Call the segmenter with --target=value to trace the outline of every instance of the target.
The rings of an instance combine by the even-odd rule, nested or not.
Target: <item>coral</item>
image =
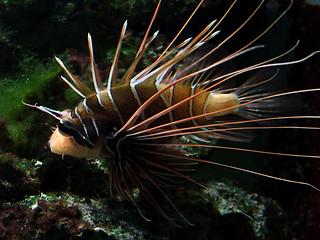
[[[32,209],[28,209],[23,205],[14,205],[2,211],[0,215],[0,239],[59,239],[68,237],[75,240],[77,236],[86,235],[91,231],[88,228],[88,223],[82,221],[79,210],[75,207],[67,207],[59,202],[48,202],[43,200],[39,200],[36,207]]]

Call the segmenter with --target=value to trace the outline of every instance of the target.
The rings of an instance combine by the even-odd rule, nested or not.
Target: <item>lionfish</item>
[[[206,189],[204,185],[192,179],[191,174],[197,163],[203,163],[217,165],[291,183],[307,185],[320,191],[311,184],[276,177],[195,157],[187,151],[187,147],[214,148],[231,148],[210,144],[211,139],[223,139],[233,141],[249,141],[254,137],[249,131],[266,128],[309,128],[290,126],[275,126],[270,124],[284,119],[313,118],[309,116],[274,116],[286,106],[279,103],[282,97],[319,90],[313,89],[280,92],[272,87],[277,71],[269,70],[281,66],[294,64],[304,61],[320,51],[314,52],[302,59],[283,62],[274,62],[296,49],[297,44],[286,52],[274,57],[243,68],[221,72],[220,67],[238,57],[263,46],[253,44],[272,28],[290,8],[293,3],[264,30],[250,42],[231,54],[226,54],[212,62],[210,56],[215,56],[226,42],[248,23],[262,5],[264,0],[239,27],[222,41],[214,46],[206,43],[220,33],[218,27],[228,14],[237,1],[233,1],[221,19],[213,21],[196,36],[176,44],[176,40],[204,1],[200,1],[188,19],[175,37],[155,61],[140,72],[136,73],[136,68],[143,55],[157,35],[158,30],[148,39],[150,30],[158,11],[161,1],[159,1],[154,14],[134,60],[122,77],[118,79],[118,64],[121,46],[126,32],[127,22],[124,23],[106,85],[101,80],[94,57],[92,39],[89,33],[88,37],[94,92],[68,70],[60,59],[56,57],[57,61],[72,81],[62,78],[83,99],[75,108],[62,111],[53,110],[43,106],[25,104],[47,113],[56,118],[59,122],[50,139],[49,144],[53,153],[81,158],[101,158],[109,160],[110,186],[111,194],[115,189],[117,194],[134,205],[145,219],[149,220],[140,209],[134,195],[134,189],[139,189],[142,196],[158,209],[163,216],[170,219],[151,192],[150,186],[159,192],[183,219],[187,221],[165,192],[165,187],[174,185],[182,179],[186,179]],[[255,71],[260,69],[268,69],[254,74],[249,79],[235,87],[227,84],[238,76]],[[309,157],[319,157],[269,152],[238,148],[231,149],[236,150],[281,155]]]

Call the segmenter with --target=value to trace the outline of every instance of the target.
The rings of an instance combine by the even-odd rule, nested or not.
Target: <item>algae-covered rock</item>
[[[254,231],[254,239],[289,239],[286,214],[282,210],[279,204],[275,201],[271,199],[262,197],[255,193],[248,193],[242,189],[237,187],[233,187],[229,180],[228,184],[220,182],[209,185],[210,191],[206,190],[204,192],[205,196],[210,196],[208,202],[212,196],[215,200],[215,206],[222,216],[222,218],[226,225],[234,224],[234,232],[231,233],[227,231],[226,236],[230,234],[235,238],[239,237],[239,239],[247,239],[247,235],[241,229],[249,228]],[[237,223],[237,219],[241,219],[243,218],[247,218],[248,222],[244,221]],[[237,228],[243,238],[240,238],[238,234],[233,235]]]
[[[1,153],[0,156],[0,202],[12,202],[21,200],[25,198],[26,196],[39,193],[39,181],[37,177],[36,169],[39,164],[37,161],[33,160],[21,159],[14,155],[9,153]]]
[[[166,219],[152,206],[144,199],[139,197],[139,192],[136,193],[136,201],[145,217],[149,218],[151,222],[145,220],[131,204],[107,197],[100,199],[97,195],[85,196],[80,196],[73,193],[59,192],[54,193],[50,192],[33,195],[26,195],[24,199],[19,201],[7,200],[1,204],[0,225],[1,239],[10,239],[14,237],[18,239],[57,239],[51,237],[59,236],[65,239],[204,239],[211,239],[215,240],[222,239],[287,239],[285,218],[279,206],[275,201],[261,197],[256,194],[248,194],[244,190],[221,183],[210,183],[207,190],[200,190],[189,184],[178,186],[175,190],[171,190],[167,193],[172,202],[182,215],[183,219],[162,196],[158,196],[159,204],[172,220]]]

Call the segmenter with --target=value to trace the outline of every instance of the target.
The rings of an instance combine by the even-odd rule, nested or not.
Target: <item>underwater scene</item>
[[[1,0],[0,5],[0,240],[49,239],[152,239],[221,240],[232,239],[255,240],[320,240],[320,1],[314,0],[179,0],[175,1],[165,0]]]

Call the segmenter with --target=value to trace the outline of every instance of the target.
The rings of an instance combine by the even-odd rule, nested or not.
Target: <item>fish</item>
[[[315,51],[301,59],[290,61],[280,61],[297,47],[299,42],[285,52],[265,60],[240,68],[230,67],[233,60],[264,47],[263,45],[253,45],[265,34],[287,13],[293,2],[265,29],[248,43],[230,54],[223,51],[223,45],[245,26],[257,13],[265,1],[261,2],[238,28],[219,43],[210,44],[220,32],[218,27],[238,1],[233,1],[223,16],[218,20],[212,21],[194,37],[177,43],[177,39],[204,2],[200,1],[178,33],[155,61],[141,71],[137,71],[137,67],[142,57],[157,36],[159,31],[150,36],[150,32],[161,4],[159,0],[156,9],[134,60],[125,73],[120,78],[118,71],[121,46],[125,37],[128,21],[124,22],[107,82],[103,83],[99,74],[94,55],[92,36],[88,32],[88,42],[94,91],[71,73],[57,56],[56,60],[69,78],[61,76],[62,80],[83,99],[75,108],[60,111],[37,105],[24,104],[42,111],[55,118],[58,123],[49,140],[50,151],[56,154],[89,159],[106,159],[109,163],[110,191],[112,195],[117,194],[134,205],[145,220],[150,221],[145,215],[136,201],[134,190],[138,188],[142,196],[166,218],[171,220],[150,191],[151,187],[163,196],[180,217],[190,224],[166,194],[166,188],[178,184],[184,180],[190,181],[204,189],[209,190],[206,186],[192,179],[192,174],[199,163],[220,166],[273,179],[308,186],[320,192],[319,188],[308,183],[281,178],[200,158],[188,151],[188,146],[203,149],[225,149],[283,156],[319,158],[319,156],[293,154],[223,146],[211,143],[220,139],[237,142],[250,142],[255,136],[255,131],[261,129],[319,129],[314,127],[304,126],[287,126],[279,124],[284,120],[320,118],[316,116],[308,116],[286,115],[290,96],[319,91],[319,88],[290,91],[285,91],[277,85],[276,80],[280,67],[303,62],[320,52]],[[246,74],[252,74],[246,81],[238,83],[235,79]]]

